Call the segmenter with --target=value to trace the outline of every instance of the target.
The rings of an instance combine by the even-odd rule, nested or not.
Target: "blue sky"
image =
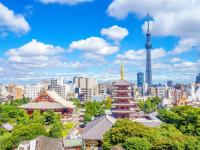
[[[200,11],[200,4],[198,1],[180,0],[174,3],[163,0],[158,1],[154,0],[142,0],[139,2],[136,0],[106,0],[22,0],[18,1],[8,0],[0,0],[0,72],[1,82],[8,82],[27,83],[46,78],[57,77],[61,76],[70,79],[75,75],[90,76],[95,77],[99,80],[112,80],[119,79],[119,63],[122,59],[125,65],[125,76],[127,80],[136,81],[136,72],[145,72],[145,51],[144,46],[145,42],[146,20],[146,14],[148,11],[151,15],[150,25],[152,33],[152,40],[153,46],[152,53],[153,83],[164,83],[168,80],[174,80],[174,82],[183,82],[187,83],[194,82],[195,77],[200,70],[199,50],[200,32],[200,17],[195,14]]]

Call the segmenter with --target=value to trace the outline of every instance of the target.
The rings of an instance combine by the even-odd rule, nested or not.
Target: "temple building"
[[[137,105],[134,99],[131,95],[131,88],[132,84],[125,80],[124,79],[124,67],[122,62],[121,65],[121,70],[120,72],[121,76],[121,80],[118,81],[113,83],[112,92],[113,90],[112,97],[113,101],[112,108],[113,106],[112,113],[115,118],[136,118],[138,117],[138,113],[137,113],[139,109],[138,110]]]
[[[26,109],[29,114],[30,114],[35,110],[40,110],[42,112],[50,110],[52,110],[61,114],[72,114],[75,108],[75,107],[72,102],[68,101],[64,99],[54,91],[47,91],[45,90],[41,92],[41,93],[36,99],[29,103],[25,104],[19,107],[25,109]]]
[[[101,149],[103,141],[103,135],[115,124],[116,120],[115,118],[109,115],[106,115],[96,118],[87,124],[85,128],[84,128],[82,133],[81,138],[83,141],[83,149],[86,150],[96,150]]]

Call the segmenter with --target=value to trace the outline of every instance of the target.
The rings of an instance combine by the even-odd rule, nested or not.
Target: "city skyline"
[[[72,80],[73,76],[91,76],[96,78],[100,81],[109,80],[107,81],[120,79],[120,62],[123,61],[124,65],[124,78],[128,80],[136,82],[137,76],[137,72],[141,72],[145,73],[145,63],[146,51],[144,45],[146,41],[147,18],[145,14],[150,13],[150,27],[152,35],[151,39],[153,44],[152,53],[152,71],[154,83],[166,83],[167,80],[173,80],[174,83],[193,83],[200,70],[199,49],[200,17],[193,17],[199,10],[200,3],[196,1],[192,2],[187,0],[178,1],[173,4],[163,0],[159,2],[152,0],[150,5],[144,5],[145,1],[128,0],[123,3],[118,0],[109,1],[95,0],[65,0],[61,1],[37,0],[22,0],[17,4],[11,0],[0,0],[0,77],[2,83],[14,82],[21,83],[28,83],[55,77],[64,77],[68,80]],[[161,9],[163,5],[166,5],[165,9]]]

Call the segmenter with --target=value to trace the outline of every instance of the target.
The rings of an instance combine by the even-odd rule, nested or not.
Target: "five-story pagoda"
[[[138,117],[138,110],[136,103],[131,95],[131,88],[132,84],[125,80],[124,79],[124,67],[122,62],[121,64],[121,68],[120,72],[121,76],[121,80],[118,81],[113,83],[112,90],[113,91],[112,94],[113,103],[112,106],[112,112],[114,116],[114,117],[119,118],[131,118],[133,119]]]

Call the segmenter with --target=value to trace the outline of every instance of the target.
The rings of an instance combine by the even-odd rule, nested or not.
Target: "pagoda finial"
[[[121,80],[124,80],[124,65],[122,61],[121,60],[120,73]]]

